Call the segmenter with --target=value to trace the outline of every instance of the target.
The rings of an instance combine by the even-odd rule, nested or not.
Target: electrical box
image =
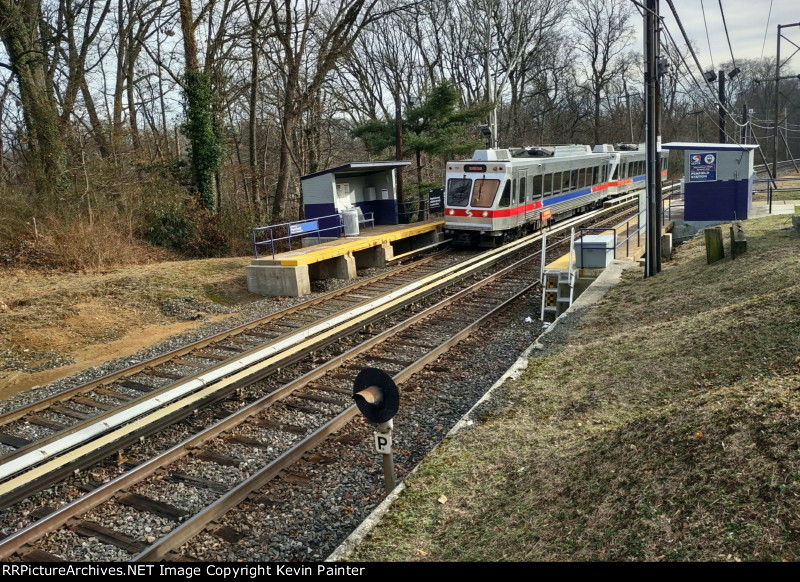
[[[614,259],[615,235],[587,235],[575,241],[575,251],[577,267],[582,269],[585,268],[604,268]]]

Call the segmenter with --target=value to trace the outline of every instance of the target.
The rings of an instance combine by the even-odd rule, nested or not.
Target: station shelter
[[[410,161],[386,161],[382,162],[354,162],[300,177],[305,217],[310,218],[329,217],[320,220],[320,229],[333,228],[338,225],[338,219],[334,216],[355,208],[360,209],[365,217],[371,212],[375,225],[398,225],[398,214],[396,170],[410,165]]]
[[[664,150],[682,150],[684,154],[684,222],[726,222],[734,220],[746,220],[750,213],[752,202],[753,181],[755,177],[754,166],[754,150],[760,146],[746,144],[700,143],[688,142],[672,142],[661,145]]]

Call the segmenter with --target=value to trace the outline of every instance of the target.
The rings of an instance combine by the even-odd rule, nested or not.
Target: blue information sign
[[[306,222],[298,224],[293,224],[289,226],[289,235],[296,235],[310,232],[314,232],[319,230],[319,225],[317,219],[312,221]]]
[[[715,152],[710,152],[706,153],[690,153],[690,174],[689,179],[691,182],[716,181],[717,155]]]

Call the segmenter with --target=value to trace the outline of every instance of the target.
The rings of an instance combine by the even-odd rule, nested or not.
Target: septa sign
[[[689,179],[691,182],[710,181],[716,181],[717,155],[715,152],[709,152],[705,153],[696,153],[690,154],[690,174]]]

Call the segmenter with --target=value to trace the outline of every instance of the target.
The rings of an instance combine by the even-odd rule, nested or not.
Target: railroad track
[[[407,364],[396,357],[387,357],[386,354],[395,354],[401,351],[400,346],[405,345],[405,351],[423,348],[435,348],[426,355],[420,359],[416,366],[422,366],[432,358],[438,357],[441,352],[463,338],[467,334],[474,328],[463,328],[444,343],[439,346],[428,346],[425,341],[420,339],[419,333],[404,336],[400,335],[399,328],[394,328],[388,332],[385,332],[379,336],[383,342],[393,337],[395,342],[399,342],[397,346],[390,347],[388,352],[384,346],[382,355],[372,354],[368,359],[370,363],[361,363],[344,365],[341,358],[335,358],[323,366],[314,369],[300,379],[306,384],[298,384],[299,381],[289,382],[286,387],[270,391],[266,396],[247,407],[247,410],[254,410],[259,406],[269,405],[270,409],[275,409],[275,403],[280,401],[282,407],[302,412],[310,413],[308,405],[300,404],[296,402],[292,405],[292,397],[288,394],[293,394],[298,390],[305,390],[304,399],[313,402],[312,406],[335,406],[338,402],[338,406],[343,407],[351,412],[341,412],[350,419],[353,410],[349,407],[349,385],[351,381],[349,371],[344,378],[336,376],[337,372],[331,372],[330,369],[339,367],[359,369],[366,365],[377,365],[381,367],[404,366],[403,369],[409,374],[413,373],[412,363]],[[24,529],[20,533],[28,531],[39,532],[49,524],[55,523],[70,511],[85,512],[86,504],[91,504],[95,500],[99,499],[112,488],[109,484],[98,488],[99,493],[93,492],[89,493],[70,504],[62,510],[57,510],[52,518],[47,518]],[[473,294],[478,289],[490,284],[488,281],[506,277],[506,284],[510,284],[515,290],[511,295],[517,296],[534,285],[539,276],[533,276],[533,269],[527,268],[526,275],[527,281],[524,290],[519,290],[521,282],[508,275],[509,267],[500,273],[469,288]],[[119,487],[124,488],[129,486],[128,479],[143,479],[142,475],[152,471],[155,467],[162,467],[167,460],[157,456],[156,459],[141,464],[127,473],[122,477],[125,481],[115,481],[119,486],[110,495],[120,499]],[[441,279],[464,279],[464,272],[457,276],[454,269],[447,269],[444,273],[436,277],[436,281],[428,281],[424,286],[422,283],[409,285],[412,289],[405,290],[396,297],[390,297],[386,300],[390,302],[399,299],[401,295],[411,292],[416,293],[417,302],[425,295],[426,287],[441,287]],[[264,428],[281,431],[297,432],[298,427],[290,422],[279,420],[259,419],[257,423],[251,419],[245,423],[244,418],[238,413],[225,422],[236,423],[236,419],[248,426],[261,424]],[[473,272],[477,272],[483,266],[495,263],[504,256],[509,256],[521,249],[504,247],[486,254],[474,260],[471,268]],[[221,383],[231,387],[241,387],[251,382],[261,380],[258,374],[250,370],[246,373],[235,374],[223,378],[214,385],[214,390],[219,392]],[[454,301],[462,300],[457,317],[444,317],[444,321],[450,322],[447,325],[464,324],[464,290],[438,305],[438,309],[442,309],[445,303],[449,305]],[[160,511],[169,513],[170,510],[166,509],[157,502],[149,502],[138,497],[127,495],[122,495],[121,499],[125,499],[127,503],[139,503],[141,508],[146,508],[149,503],[150,511]],[[372,338],[353,350],[359,350],[358,354],[351,350],[347,353],[347,357],[351,358],[361,354],[363,350],[374,349],[377,341]],[[222,432],[231,429],[221,428],[221,424],[215,426],[216,433],[205,432],[199,437],[204,448],[209,439],[213,439]],[[22,538],[16,534],[3,542],[4,553],[0,555],[9,556],[8,550]],[[356,315],[357,322],[348,321],[351,327],[360,325],[367,321],[373,321],[368,314]],[[533,235],[517,244],[522,248],[534,243],[539,235]],[[116,448],[120,446],[119,435],[113,434],[101,437],[112,442]],[[414,316],[402,323],[397,324],[406,326],[414,325],[420,317]],[[44,464],[63,465],[64,461],[63,457],[58,457]],[[100,530],[91,525],[85,525],[83,532],[91,532],[104,531],[101,526]],[[312,385],[308,385],[309,381],[319,380],[321,374],[332,374],[332,376],[327,376],[323,383],[318,382]],[[293,452],[284,458],[296,460],[297,456],[304,454],[293,448]],[[184,451],[195,450],[198,445],[183,444],[180,448]],[[221,484],[206,483],[205,486],[217,491],[221,488]],[[202,402],[204,395],[193,394],[192,402]],[[433,328],[429,318],[425,324],[426,333],[430,333]],[[478,298],[476,302],[486,308],[487,302],[486,297]],[[230,463],[230,457],[220,453],[215,457]],[[325,429],[330,430],[344,420],[339,419]],[[269,365],[264,363],[268,360],[256,359],[259,363],[261,369]],[[170,474],[175,478],[180,480],[181,471],[175,471]],[[41,559],[42,556],[35,553],[27,554],[34,559]],[[187,403],[181,403],[178,408],[188,409]],[[184,518],[173,511],[172,518]],[[190,477],[196,485],[198,482],[198,476]],[[522,263],[515,263],[513,268],[520,269]],[[251,443],[258,449],[263,443]],[[120,428],[130,433],[130,426]],[[75,520],[74,515],[65,518],[69,521]],[[153,559],[156,554],[148,554],[147,559]],[[96,442],[85,445],[96,448]],[[531,258],[526,258],[523,263],[527,265]],[[178,455],[183,458],[188,453],[183,452]],[[279,470],[274,466],[269,470],[274,472]],[[246,439],[237,444],[243,445],[248,437],[242,437]],[[560,226],[563,229],[568,228],[569,224]],[[30,543],[30,538],[26,538],[25,544]],[[79,506],[80,510],[68,509]],[[489,303],[499,298],[494,296]],[[407,306],[407,302],[397,302]],[[205,390],[211,390],[212,386],[208,386]],[[160,552],[165,552],[170,550],[156,550]],[[108,450],[106,448],[103,453],[107,454]],[[401,374],[397,379],[403,379]],[[163,409],[158,413],[163,415]],[[585,221],[587,216],[580,219]],[[172,454],[179,454],[174,450]],[[41,465],[36,467],[41,470]],[[158,408],[170,408],[162,406]],[[475,325],[479,325],[476,320]],[[45,468],[46,473],[49,468]]]

